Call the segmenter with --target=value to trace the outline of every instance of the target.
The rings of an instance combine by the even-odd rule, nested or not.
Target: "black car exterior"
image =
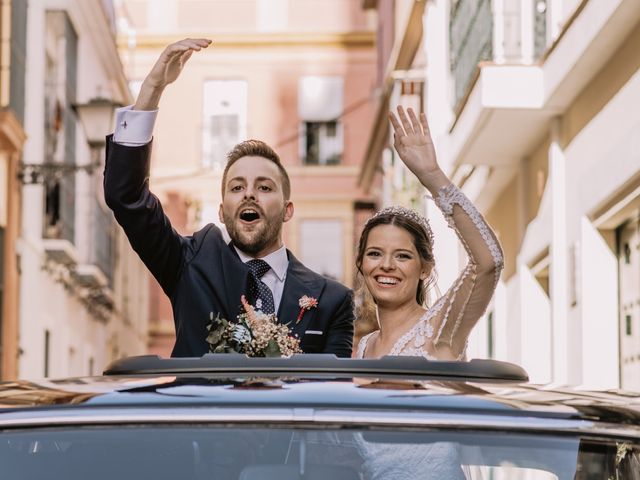
[[[251,359],[238,355],[207,355],[199,359],[159,359],[155,357],[136,357],[113,363],[101,377],[0,383],[0,478],[15,479],[243,479],[375,479],[381,478],[552,479],[640,479],[640,399],[633,393],[617,391],[594,392],[538,386],[527,383],[525,373],[516,366],[493,361],[431,362],[419,358],[389,357],[379,360],[338,359],[327,355],[300,355],[290,359]]]

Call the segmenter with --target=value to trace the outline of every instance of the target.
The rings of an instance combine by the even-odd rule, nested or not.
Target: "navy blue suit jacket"
[[[247,291],[249,270],[237,255],[234,248],[225,242],[221,232],[215,225],[209,224],[191,236],[182,236],[173,229],[157,197],[150,192],[148,185],[151,143],[138,147],[128,147],[113,142],[110,135],[107,140],[104,186],[106,203],[112,210],[118,223],[122,226],[132,246],[171,300],[176,331],[176,342],[172,353],[173,357],[200,356],[208,352],[206,327],[210,320],[210,313],[233,321],[241,311],[240,297]],[[305,353],[333,353],[342,357],[351,357],[353,337],[353,311],[352,292],[344,286],[311,271],[287,251],[289,262],[283,294],[278,313],[279,321],[288,325],[301,340],[301,347]],[[295,324],[299,311],[298,300],[305,295],[318,299],[318,306],[305,312],[300,322]]]

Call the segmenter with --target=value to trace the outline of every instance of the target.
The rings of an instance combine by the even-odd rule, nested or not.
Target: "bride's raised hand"
[[[400,157],[407,167],[421,180],[423,176],[439,171],[439,167],[427,120],[425,114],[421,112],[419,120],[412,108],[408,108],[406,113],[402,106],[398,106],[398,118],[393,112],[389,112],[389,117],[394,130],[394,146]]]

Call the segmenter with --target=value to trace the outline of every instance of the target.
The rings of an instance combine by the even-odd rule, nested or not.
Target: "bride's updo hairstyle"
[[[416,300],[419,305],[425,305],[428,287],[435,282],[435,262],[433,254],[433,233],[427,219],[413,210],[399,206],[383,208],[373,215],[365,224],[360,238],[356,260],[356,267],[362,276],[362,265],[369,234],[372,229],[380,225],[393,225],[404,229],[411,235],[415,247],[421,259],[423,266],[430,272],[428,277],[419,283],[416,294]]]

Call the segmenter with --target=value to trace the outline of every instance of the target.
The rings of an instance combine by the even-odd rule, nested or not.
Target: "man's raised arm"
[[[150,167],[151,137],[159,100],[165,87],[177,79],[185,64],[192,53],[208,46],[211,41],[203,39],[185,39],[170,45],[164,51],[144,81],[135,106],[118,110],[116,128],[113,137],[107,141],[104,181],[105,201],[112,210],[117,221],[121,225],[134,249],[165,291],[170,296],[175,286],[183,261],[183,239],[172,227],[157,197],[150,192],[148,183]]]
[[[140,146],[151,142],[160,99],[166,86],[176,80],[193,52],[198,51],[209,46],[211,41],[207,39],[185,39],[167,46],[164,50],[150,72],[142,83],[135,105],[121,108],[116,111],[116,125],[113,137],[113,142],[127,146]]]

